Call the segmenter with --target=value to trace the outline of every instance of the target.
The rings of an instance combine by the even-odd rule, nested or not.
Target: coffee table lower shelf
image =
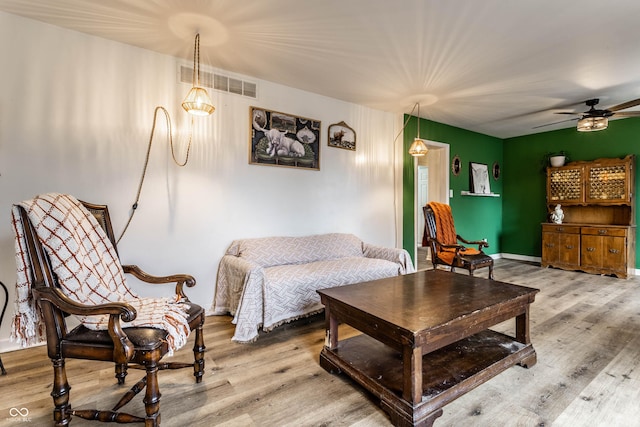
[[[332,373],[345,373],[380,400],[380,406],[388,414],[394,426],[431,426],[437,417],[443,414],[442,407],[513,365],[518,364],[529,367],[536,363],[536,353],[531,344],[525,344],[515,341],[512,337],[490,330],[486,330],[423,356],[423,393],[421,402],[414,405],[402,398],[403,370],[401,353],[364,334],[340,341],[336,349],[323,348],[320,355],[320,365],[326,370]]]

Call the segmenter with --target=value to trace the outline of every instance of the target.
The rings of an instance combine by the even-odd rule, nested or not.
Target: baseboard
[[[9,338],[5,338],[0,340],[0,354],[2,353],[14,351],[23,349],[23,347],[21,347],[19,343],[11,341]],[[47,342],[43,342],[36,344],[32,345],[32,346],[36,346],[45,345],[46,343]]]
[[[535,257],[523,255],[516,254],[502,253],[488,255],[494,260],[501,259],[511,259],[515,260],[541,263],[541,257]],[[426,259],[430,262],[430,255]]]
[[[540,263],[541,261],[541,257],[528,256],[524,255],[517,254],[501,253],[501,258],[517,260],[521,261],[534,262]]]

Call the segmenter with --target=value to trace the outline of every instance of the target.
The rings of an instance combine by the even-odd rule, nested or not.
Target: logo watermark
[[[12,407],[9,411],[10,416],[9,420],[13,422],[31,422],[31,418],[29,416],[29,412],[28,408],[20,408]]]

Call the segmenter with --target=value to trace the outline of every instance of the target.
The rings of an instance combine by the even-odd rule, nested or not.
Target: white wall
[[[218,263],[232,239],[272,235],[302,235],[337,231],[353,233],[370,243],[395,247],[397,240],[394,207],[394,159],[393,141],[398,129],[398,116],[252,78],[260,85],[258,101],[210,90],[216,110],[212,117],[197,120],[193,146],[188,165],[179,169],[171,160],[165,137],[165,122],[160,118],[140,205],[131,227],[119,245],[122,262],[136,264],[154,274],[191,273],[199,284],[188,292],[191,299],[209,309],[212,300]],[[0,250],[0,279],[11,289],[15,280],[13,238],[10,226],[10,205],[43,192],[67,192],[83,200],[109,205],[116,235],[122,230],[134,200],[148,142],[154,108],[163,104],[172,115],[179,158],[183,158],[189,119],[179,105],[190,86],[176,82],[178,59],[0,12]],[[321,136],[320,171],[248,165],[249,117],[250,104],[322,121]],[[357,152],[327,147],[327,126],[343,120],[357,131]],[[15,347],[8,340],[12,309],[11,303],[0,331],[0,350]]]

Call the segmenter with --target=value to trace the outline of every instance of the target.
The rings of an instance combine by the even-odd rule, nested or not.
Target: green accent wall
[[[490,173],[494,162],[498,162],[502,169],[503,161],[503,140],[463,129],[420,118],[420,136],[424,139],[449,144],[450,148],[450,164],[455,154],[461,158],[461,173],[455,177],[449,167],[450,187],[453,191],[454,197],[449,200],[452,210],[457,233],[468,240],[479,240],[487,237],[490,247],[485,251],[490,254],[503,252],[500,245],[502,227],[503,179],[502,175],[497,181],[490,177],[491,192],[501,194],[501,197],[461,196],[461,191],[469,191],[469,162],[486,163]],[[417,118],[411,116],[404,131],[403,188],[403,247],[413,254],[416,243],[414,233],[414,212],[415,188],[414,158],[408,154],[408,150],[417,133]]]
[[[571,128],[504,139],[497,138],[423,119],[419,122],[421,138],[450,144],[450,163],[456,154],[461,158],[462,169],[459,176],[454,176],[449,169],[450,187],[455,195],[450,201],[458,234],[470,240],[487,238],[490,246],[486,252],[490,254],[501,253],[537,257],[541,257],[541,223],[547,221],[546,198],[546,156],[564,150],[572,161],[605,158],[622,158],[631,153],[640,157],[640,117],[610,121],[608,129],[599,132],[581,133]],[[413,254],[415,245],[413,208],[415,195],[414,159],[408,154],[409,147],[417,133],[417,119],[411,116],[404,132],[403,187],[403,247]],[[490,179],[492,192],[501,194],[500,198],[461,196],[460,191],[469,190],[469,165],[470,161],[488,164],[489,171],[496,160],[500,165],[502,174],[499,180]],[[640,189],[640,173],[636,173],[636,189]],[[640,209],[636,209],[636,224],[640,224]],[[636,254],[636,269],[640,264],[640,256]],[[636,240],[640,241],[637,230]]]
[[[621,158],[627,155],[640,153],[640,119],[636,118],[610,121],[608,129],[597,132],[578,132],[573,128],[528,135],[504,140],[504,188],[501,248],[504,253],[541,257],[541,223],[547,221],[546,198],[546,169],[545,159],[547,154],[564,150],[572,161],[583,160],[594,160],[600,158]],[[640,174],[636,173],[636,189],[640,188],[638,182]],[[636,210],[636,224],[638,224],[640,210]]]

